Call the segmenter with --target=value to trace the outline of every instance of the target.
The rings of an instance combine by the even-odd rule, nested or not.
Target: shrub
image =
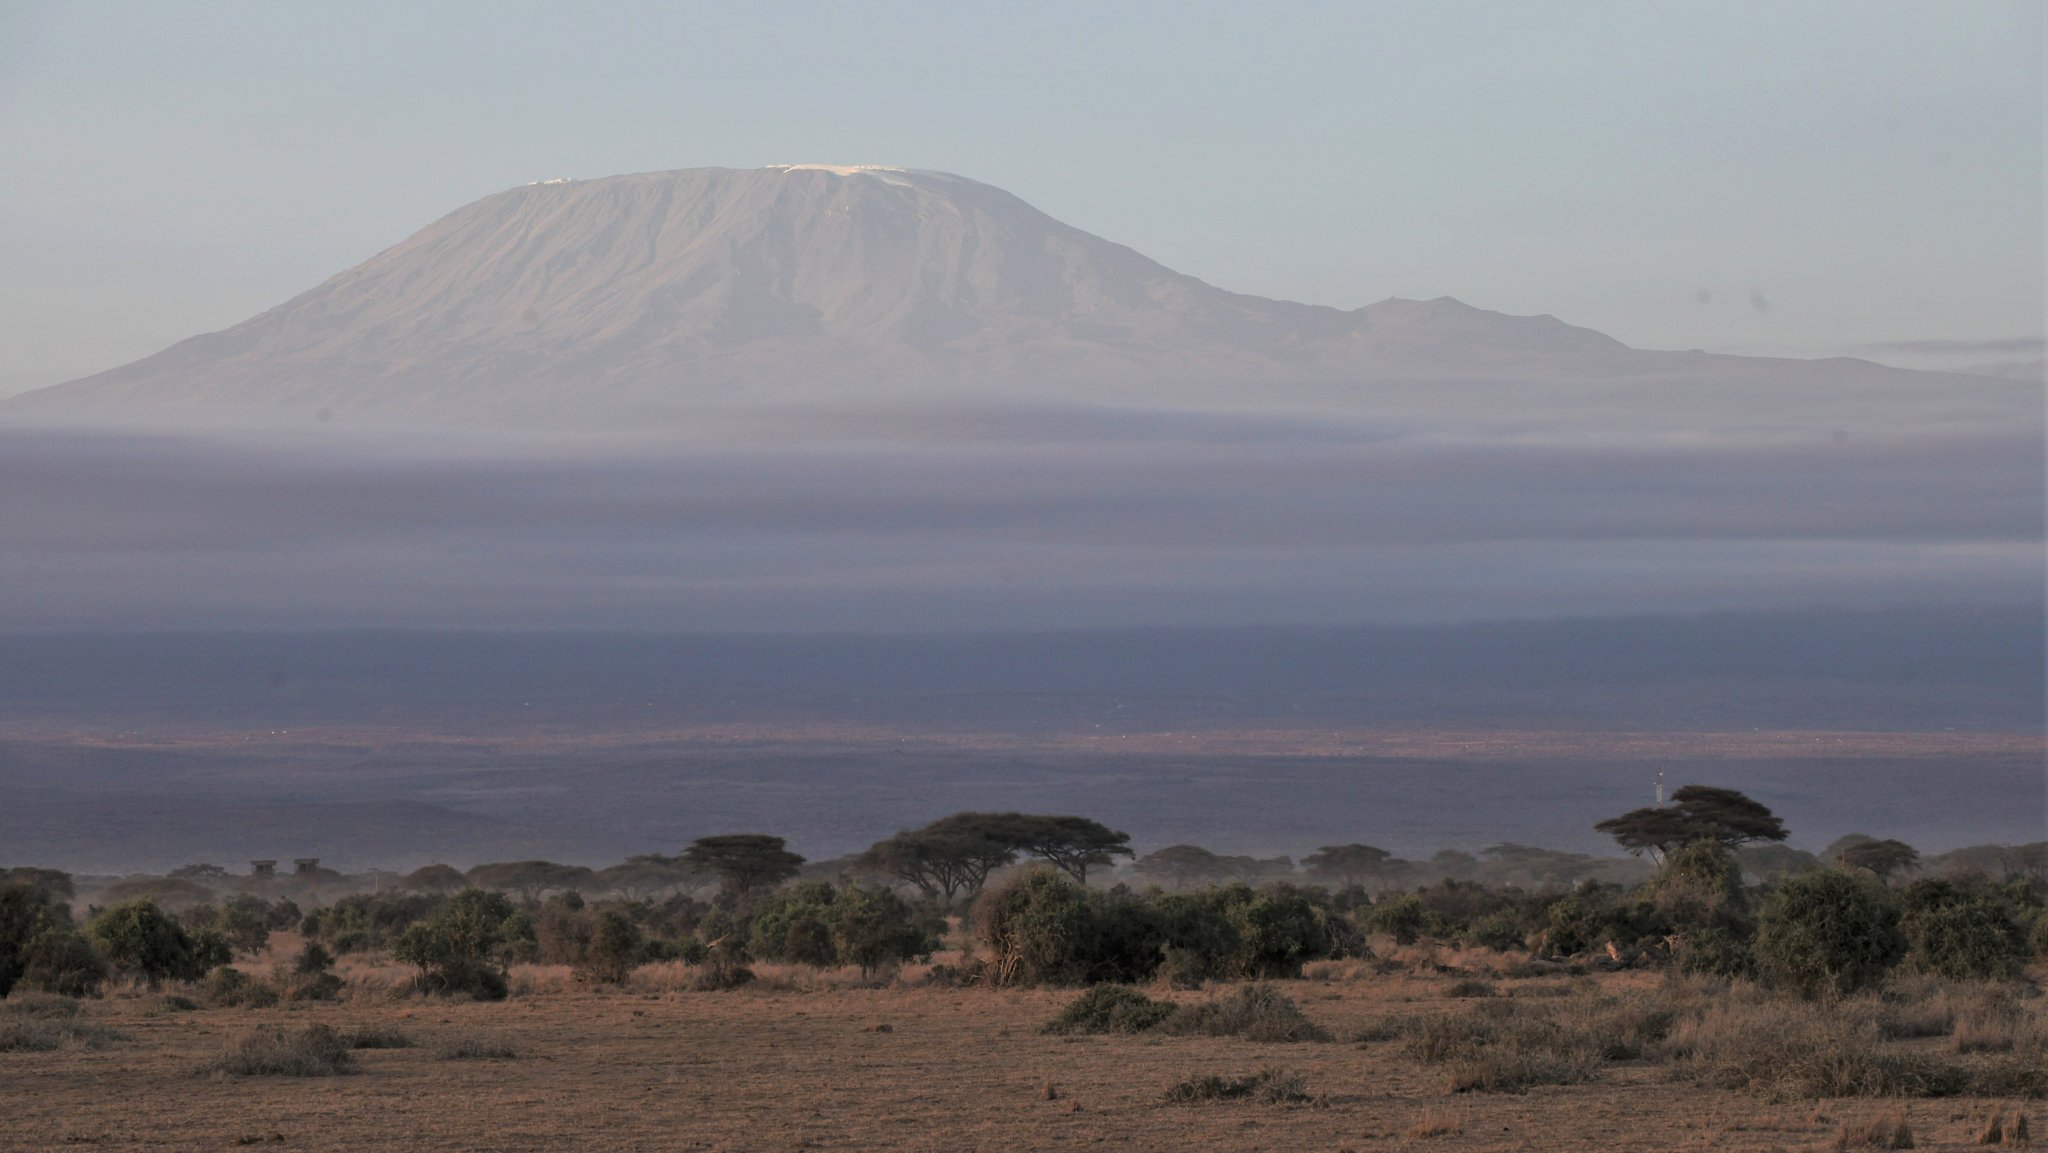
[[[833,946],[841,962],[856,964],[867,977],[878,969],[918,957],[928,957],[939,946],[945,925],[943,918],[921,914],[893,891],[881,887],[850,885],[843,889],[833,904],[828,923]]]
[[[267,945],[270,932],[271,909],[263,899],[248,895],[238,895],[228,901],[222,909],[214,927],[222,934],[233,951],[250,955],[258,953]]]
[[[44,1052],[70,1048],[99,1049],[126,1037],[113,1029],[91,1022],[68,1018],[23,1017],[11,1016],[0,1017],[0,1052]]]
[[[67,927],[52,927],[44,930],[31,940],[22,954],[22,983],[30,988],[71,997],[97,996],[109,974],[108,964],[85,935]]]
[[[1680,937],[1673,958],[1682,973],[1725,978],[1747,977],[1754,974],[1756,966],[1755,956],[1749,935],[1737,929],[1723,925],[1708,925],[1691,930]]]
[[[1491,914],[1474,922],[1464,937],[1471,944],[1501,952],[1520,949],[1525,946],[1525,934],[1515,917],[1509,913],[1502,912]]]
[[[422,992],[467,995],[479,1000],[502,1000],[509,992],[502,965],[493,955],[504,940],[504,924],[513,916],[509,901],[501,894],[471,888],[446,901],[429,920],[409,926],[392,941],[392,956],[419,969],[414,986]]]
[[[22,977],[28,962],[26,955],[32,943],[48,931],[69,929],[70,921],[68,911],[54,900],[50,891],[26,880],[0,880],[0,998],[4,998]]]
[[[331,906],[305,914],[300,923],[300,929],[307,939],[321,942],[340,953],[358,952],[385,946],[398,934],[411,925],[429,918],[439,902],[439,898],[415,894],[382,893],[378,894],[353,894],[340,898]]]
[[[1291,999],[1270,985],[1254,984],[1242,987],[1232,996],[1178,1008],[1161,1025],[1162,1031],[1177,1035],[1232,1036],[1258,1042],[1330,1041],[1329,1032],[1308,1019]]]
[[[828,922],[837,893],[828,882],[804,882],[778,890],[770,895],[755,914],[748,940],[748,950],[753,956],[766,960],[826,967],[838,964],[838,959]]]
[[[410,1048],[415,1044],[409,1035],[398,1029],[386,1026],[365,1026],[352,1030],[344,1035],[349,1047],[357,1050]]]
[[[1925,880],[1910,886],[1905,893],[1902,926],[1911,948],[1907,958],[1915,968],[1954,980],[2011,978],[2018,975],[2029,954],[2028,925],[2020,913],[2001,893],[1969,892],[1946,880]]]
[[[1091,981],[1098,968],[1098,926],[1093,902],[1087,890],[1053,869],[1042,867],[1029,869],[1005,884],[985,891],[974,905],[973,918],[978,936],[991,953],[991,973],[997,985],[1077,984]]]
[[[1768,899],[1759,914],[1755,950],[1759,973],[1771,987],[1790,990],[1808,998],[1852,993],[1877,983],[1905,955],[1907,942],[1899,927],[1900,912],[1892,891],[1877,882],[1830,870],[1787,879]]]
[[[1279,883],[1255,892],[1239,885],[1218,892],[1224,913],[1238,931],[1241,944],[1238,953],[1225,959],[1226,971],[1234,977],[1260,979],[1300,977],[1304,962],[1328,956],[1331,950],[1331,935],[1326,914],[1302,889]]]
[[[1587,1054],[1552,1050],[1539,1046],[1509,1045],[1484,1051],[1453,1062],[1448,1073],[1447,1087],[1450,1092],[1522,1093],[1532,1086],[1582,1084],[1598,1078],[1601,1062]]]
[[[1497,987],[1491,982],[1480,979],[1467,978],[1454,981],[1444,989],[1444,995],[1449,998],[1484,998],[1497,996]]]
[[[154,988],[166,979],[198,980],[213,966],[225,963],[231,953],[224,939],[214,932],[187,933],[177,920],[148,899],[138,899],[107,908],[92,919],[87,930],[114,968],[140,976]]]
[[[578,972],[590,980],[611,984],[624,984],[632,970],[640,963],[644,953],[644,941],[638,927],[622,913],[613,909],[603,909],[596,914],[590,940]]]
[[[1387,897],[1371,906],[1366,916],[1368,928],[1392,936],[1398,945],[1412,945],[1434,927],[1434,919],[1419,897],[1411,893],[1403,893]]]
[[[1775,1100],[1863,1096],[1950,1096],[1972,1089],[1973,1072],[1923,1053],[1886,1050],[1873,1020],[1848,1015],[1835,1008],[1760,1001],[1724,1001],[1711,1004],[1675,1026],[1668,1047],[1679,1075],[1721,1088],[1746,1091]]]
[[[1129,987],[1114,985],[1099,985],[1090,988],[1045,1026],[1043,1032],[1050,1034],[1124,1034],[1141,1032],[1158,1025],[1176,1011],[1171,1003],[1156,1001]]]
[[[213,1071],[234,1076],[330,1076],[348,1072],[354,1067],[349,1043],[330,1026],[315,1024],[293,1033],[280,1028],[257,1030],[242,1034],[208,1067]]]
[[[236,969],[224,966],[214,970],[206,977],[203,988],[203,995],[207,1003],[215,1007],[273,1007],[279,1000],[277,992],[268,985]]]
[[[1265,1104],[1285,1104],[1309,1101],[1304,1079],[1299,1074],[1268,1068],[1247,1076],[1231,1077],[1209,1075],[1180,1081],[1166,1091],[1165,1100],[1170,1103],[1190,1103],[1218,1100],[1253,1099]]]
[[[335,1000],[344,986],[342,980],[329,970],[333,962],[332,956],[316,942],[308,942],[289,970],[280,964],[276,970],[275,981],[284,1000],[291,1002]]]
[[[79,1017],[82,1011],[77,1001],[63,996],[51,994],[18,993],[0,1004],[0,1018],[27,1019],[67,1019]]]

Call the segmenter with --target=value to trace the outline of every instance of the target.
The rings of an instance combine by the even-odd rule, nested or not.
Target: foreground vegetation
[[[697,878],[629,895],[544,863],[419,871],[407,885],[321,898],[320,882],[183,877],[210,898],[179,903],[132,891],[78,903],[70,877],[15,869],[0,884],[0,1051],[9,1062],[63,1062],[82,1052],[138,1062],[168,1022],[207,1019],[211,1042],[176,1059],[179,1072],[248,1085],[310,1077],[349,1083],[387,1068],[465,1067],[524,1085],[525,1066],[557,1061],[574,1016],[540,1032],[496,1002],[609,1017],[615,1044],[679,1013],[702,1027],[736,1013],[773,1036],[821,1009],[756,1009],[790,993],[857,1000],[870,1039],[951,1014],[960,1035],[902,1044],[963,1047],[950,1061],[978,1061],[992,1046],[1032,1045],[1031,1101],[1072,1101],[1076,1070],[1104,1069],[1086,1047],[1107,1045],[1144,1073],[1147,1108],[1281,1110],[1304,1133],[1363,1100],[1360,1078],[1428,1106],[1399,1130],[1405,1140],[1466,1140],[1466,1101],[1544,1093],[1739,1093],[1755,1110],[1818,1100],[1959,1101],[1940,1123],[2013,1137],[2031,1123],[2023,1103],[2048,1096],[2048,883],[2017,853],[2004,870],[1903,860],[1893,847],[1837,853],[1834,864],[1757,876],[1753,865],[1784,833],[1761,805],[1717,790],[1682,790],[1671,809],[1640,810],[1605,825],[1646,860],[1638,880],[1438,877],[1414,886],[1370,882],[1386,861],[1368,846],[1328,846],[1307,859],[1314,872],[1200,884],[1110,875],[1123,835],[1082,819],[967,814],[899,835],[822,876],[771,836],[706,837],[675,857],[634,863],[644,886],[661,870]],[[1934,1123],[1910,1109],[1799,1122],[1848,1148]],[[739,1059],[693,1041],[683,1047],[713,1068]]]

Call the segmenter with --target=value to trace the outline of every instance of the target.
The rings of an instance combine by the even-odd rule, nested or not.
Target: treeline
[[[0,996],[16,985],[86,996],[117,974],[149,982],[203,981],[218,998],[324,997],[338,992],[334,957],[379,952],[414,967],[419,990],[503,998],[512,964],[567,964],[591,982],[623,983],[640,964],[683,962],[705,989],[746,983],[752,962],[858,967],[867,975],[956,946],[959,958],[933,967],[930,980],[966,984],[1062,984],[1290,977],[1311,959],[1372,956],[1372,944],[1438,942],[1528,953],[1530,964],[1658,965],[1760,981],[1810,995],[1861,989],[1901,964],[1957,978],[2009,976],[2048,951],[2048,857],[2031,845],[1937,868],[1893,840],[1845,838],[1826,861],[1789,858],[1782,823],[1759,803],[1732,791],[1689,786],[1663,804],[1599,824],[1643,864],[1626,880],[1572,873],[1563,854],[1503,845],[1463,860],[1436,856],[1427,882],[1383,850],[1364,844],[1325,846],[1299,862],[1228,857],[1184,844],[1136,857],[1125,834],[1079,816],[965,812],[892,835],[857,856],[816,866],[765,833],[702,837],[675,856],[645,855],[601,871],[543,861],[426,867],[375,891],[321,894],[333,881],[319,874],[253,879],[198,865],[163,881],[191,891],[104,888],[76,919],[74,880],[51,870],[0,871]],[[236,967],[284,929],[301,933],[304,951],[294,964],[252,984]]]

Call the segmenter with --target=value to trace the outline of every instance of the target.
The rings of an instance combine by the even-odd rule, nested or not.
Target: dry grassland
[[[1369,1039],[1389,1021],[1472,1013],[1474,1000],[1449,996],[1450,976],[1376,973],[1367,965],[1324,962],[1307,979],[1276,984],[1336,1040],[1282,1045],[1189,1035],[1056,1036],[1041,1029],[1077,992],[928,988],[912,968],[882,987],[862,988],[852,974],[768,970],[754,987],[721,993],[683,992],[678,968],[642,970],[625,990],[580,987],[564,969],[517,968],[512,1001],[490,1004],[419,999],[390,991],[398,972],[353,963],[343,1001],[259,1009],[178,1009],[161,994],[135,988],[86,1005],[82,1018],[120,1034],[104,1046],[0,1053],[0,1145],[8,1149],[595,1150],[1524,1150],[1775,1150],[1855,1147],[1863,1133],[1909,1126],[1919,1148],[1976,1148],[1992,1117],[2031,1110],[2029,1103],[1972,1099],[1780,1101],[1673,1079],[1669,1066],[1648,1060],[1611,1061],[1591,1083],[1506,1093],[1453,1093],[1444,1066],[1420,1063],[1399,1039]],[[224,1055],[278,1030],[295,1037],[312,1025],[371,1039],[346,1057],[351,1071],[335,1076],[235,1075],[220,1070]],[[1656,988],[1654,975],[1498,980],[1495,995],[1569,1018],[1603,998]],[[1173,1086],[1214,1077],[1229,1085],[1268,1070],[1299,1079],[1306,1100],[1239,1099],[1170,1103]],[[1949,1054],[1948,1037],[1891,1042]],[[1150,991],[1156,996],[1198,1002],[1212,993]]]

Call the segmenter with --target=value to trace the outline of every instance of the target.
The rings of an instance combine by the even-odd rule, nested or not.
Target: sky
[[[245,319],[376,253],[462,203],[527,181],[712,165],[879,163],[953,171],[1005,188],[1060,219],[1227,289],[1350,308],[1385,298],[1450,295],[1496,311],[1553,314],[1639,346],[1807,356],[1855,354],[1911,365],[2038,360],[2043,322],[2043,7],[2035,2],[1646,3],[592,4],[47,3],[0,1],[0,396],[78,377]]]

